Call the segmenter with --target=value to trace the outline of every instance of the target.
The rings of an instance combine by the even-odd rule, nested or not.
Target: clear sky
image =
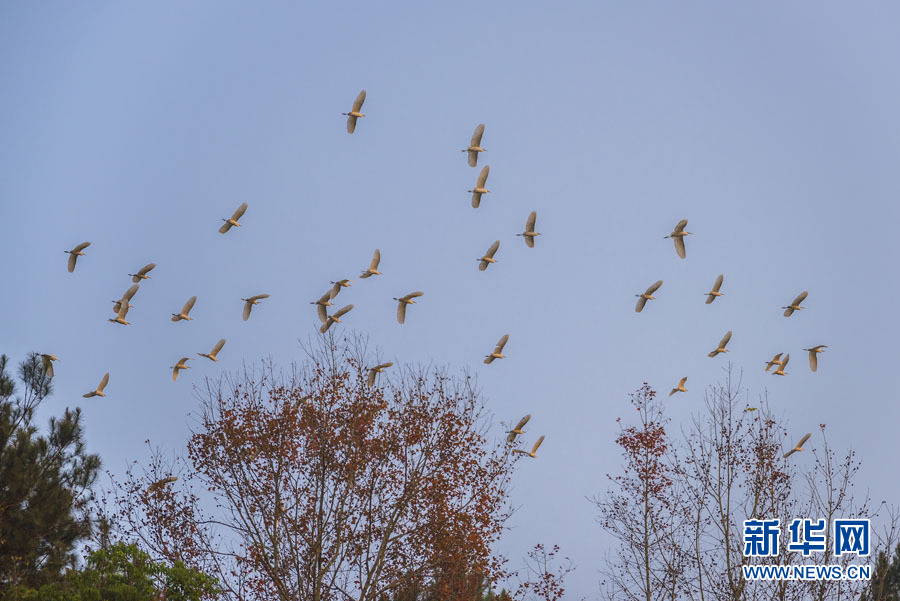
[[[547,435],[537,460],[522,464],[512,496],[519,509],[501,549],[515,560],[536,542],[557,543],[578,563],[569,591],[594,597],[601,558],[608,544],[585,497],[604,491],[621,462],[613,443],[617,416],[629,416],[627,395],[646,381],[665,394],[685,374],[689,391],[670,400],[676,427],[686,423],[729,360],[742,369],[751,399],[765,393],[799,435],[825,422],[835,448],[855,447],[865,465],[857,482],[878,500],[900,501],[896,464],[900,411],[893,374],[897,362],[900,153],[900,7],[891,3],[760,3],[484,2],[364,4],[199,1],[188,3],[4,3],[0,9],[0,244],[4,262],[0,349],[17,361],[32,349],[61,357],[46,416],[76,404],[84,409],[89,445],[115,473],[146,454],[145,439],[179,450],[188,436],[194,383],[269,355],[282,366],[304,357],[297,342],[318,335],[313,301],[338,277],[355,281],[337,300],[356,304],[345,325],[367,335],[386,358],[474,368],[491,409],[504,421],[533,413],[528,440]],[[491,192],[474,211],[468,193],[477,175],[459,151],[482,121]],[[128,328],[105,322],[133,271],[152,260],[159,265],[134,299]],[[218,364],[199,360],[173,384],[169,367],[180,357],[208,351],[220,337],[229,339]],[[774,378],[762,372],[762,362],[778,351],[792,352],[789,378]],[[343,116],[362,87],[368,90],[364,118],[350,137]],[[663,238],[681,217],[689,219],[686,261]],[[426,292],[400,327],[391,298],[415,290]],[[659,278],[666,282],[642,314],[634,313],[634,295]],[[219,222],[246,200],[244,226],[222,237]],[[515,237],[532,209],[538,212],[536,249]],[[87,239],[94,242],[71,275],[62,252]],[[191,323],[171,323],[168,318],[189,296],[198,295]],[[483,366],[482,356],[508,331],[507,359]],[[382,251],[382,277],[358,280],[376,247]],[[786,320],[779,307],[807,289],[806,309]],[[271,293],[244,324],[241,296]],[[498,238],[498,263],[479,273],[475,261]],[[707,306],[702,295],[721,272],[726,296]],[[112,374],[105,399],[80,399],[108,371]],[[830,345],[811,374],[802,347]],[[711,360],[706,355],[731,328],[730,353]]]

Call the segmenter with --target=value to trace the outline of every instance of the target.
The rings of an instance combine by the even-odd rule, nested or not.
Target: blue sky
[[[896,317],[900,158],[899,7],[888,3],[659,4],[576,2],[550,8],[546,3],[331,4],[207,2],[150,4],[96,3],[5,3],[0,10],[0,248],[5,259],[0,350],[18,361],[29,351],[51,352],[61,357],[47,416],[77,403],[85,412],[89,445],[113,472],[146,455],[145,438],[177,450],[188,436],[193,384],[269,355],[282,366],[304,357],[296,341],[318,335],[313,301],[338,277],[355,281],[337,300],[356,304],[345,325],[367,335],[387,358],[474,368],[493,412],[506,421],[532,412],[529,439],[546,434],[538,460],[522,465],[512,496],[519,509],[501,550],[516,558],[536,542],[557,543],[578,563],[569,591],[593,596],[606,540],[585,497],[602,492],[621,461],[613,445],[617,416],[628,416],[627,395],[646,381],[664,393],[687,374],[689,392],[671,400],[676,426],[701,407],[704,387],[721,379],[728,360],[743,369],[751,399],[765,393],[798,434],[826,422],[833,446],[855,448],[865,464],[857,482],[877,499],[900,500],[900,482],[882,477],[896,470],[898,406],[893,374],[900,323]],[[460,152],[478,123],[486,123],[481,164],[490,164],[489,193],[474,211],[468,193],[477,175]],[[159,265],[134,299],[127,329],[107,323],[111,304],[131,283],[126,274],[153,260]],[[180,357],[206,351],[221,337],[229,339],[218,364],[198,361],[173,384],[169,367]],[[689,219],[688,258],[682,261],[664,237],[681,217]],[[350,137],[342,115],[362,87],[368,90],[364,118]],[[771,378],[761,364],[778,351],[791,351],[790,377]],[[391,298],[415,290],[426,292],[400,327]],[[534,209],[541,236],[532,250],[514,236]],[[666,282],[642,314],[634,314],[634,295],[659,278]],[[93,242],[73,274],[66,273],[64,251],[87,239]],[[218,226],[242,202],[250,203],[241,228],[220,236]],[[271,293],[246,324],[240,320],[241,296]],[[497,264],[479,273],[475,261],[494,239],[502,240]],[[480,359],[508,331],[507,359],[484,367]],[[375,248],[381,248],[383,277],[357,280]],[[192,294],[199,296],[190,324],[167,321]],[[805,310],[786,320],[779,307],[808,289]],[[702,296],[721,272],[726,296],[707,307]],[[728,329],[735,331],[728,354],[711,360],[706,356]],[[829,344],[814,375],[801,348]],[[80,399],[108,371],[107,399]]]

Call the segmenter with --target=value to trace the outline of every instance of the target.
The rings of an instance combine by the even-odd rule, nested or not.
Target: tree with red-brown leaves
[[[308,352],[309,361],[283,376],[267,365],[211,384],[200,394],[201,412],[180,467],[165,463],[157,454],[142,476],[132,470],[116,492],[117,521],[124,536],[139,539],[154,555],[195,567],[217,577],[226,599],[327,601],[333,599],[380,600],[419,582],[441,583],[445,590],[434,591],[435,598],[456,599],[473,583],[466,575],[477,574],[492,582],[504,577],[502,560],[491,552],[509,514],[507,491],[514,462],[505,443],[488,441],[486,415],[470,378],[452,378],[438,368],[395,368],[370,389],[366,382],[367,357],[364,344],[357,340],[338,344],[326,336],[320,348]],[[171,474],[176,467],[181,479],[147,491],[147,485]]]
[[[615,443],[622,449],[624,462],[622,475],[608,476],[613,485],[606,496],[592,499],[599,511],[598,521],[619,541],[619,548],[613,551],[603,572],[608,594],[613,598],[653,600],[677,598],[678,585],[684,568],[681,547],[678,541],[681,525],[685,517],[682,507],[681,492],[675,481],[669,457],[670,440],[665,428],[669,421],[655,391],[645,382],[631,397],[630,401],[639,417],[637,425],[623,425],[619,417],[620,431]]]

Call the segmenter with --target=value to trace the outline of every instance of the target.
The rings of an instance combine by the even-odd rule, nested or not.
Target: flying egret
[[[648,300],[655,300],[653,293],[659,289],[663,283],[663,280],[659,280],[653,284],[642,294],[634,295],[640,299],[636,302],[635,312],[641,312]]]
[[[486,189],[485,187],[490,168],[489,166],[485,165],[482,169],[477,179],[476,185],[474,189],[468,190],[469,193],[472,193],[472,199],[471,203],[473,208],[478,208],[483,194],[490,193],[490,190]]]
[[[347,131],[350,135],[354,133],[358,118],[366,116],[361,111],[362,106],[366,98],[366,90],[362,90],[355,99],[350,112],[346,113],[342,113],[342,115],[348,116],[347,125]]]
[[[133,307],[130,303],[130,301],[135,295],[139,288],[139,284],[134,284],[129,287],[120,299],[112,301],[114,304],[113,309],[114,313],[118,313],[123,303],[128,306],[129,309]]]
[[[340,317],[341,317],[348,312],[353,309],[354,305],[350,304],[343,307],[330,316],[328,316],[326,321],[320,328],[320,333],[324,333],[330,328],[333,323],[341,323]]]
[[[498,249],[500,245],[500,241],[496,240],[488,249],[484,255],[484,256],[475,260],[479,261],[478,269],[482,271],[486,270],[489,264],[498,262],[493,258]]]
[[[119,308],[117,312],[116,317],[112,319],[107,320],[114,323],[118,323],[122,325],[131,325],[125,319],[128,311],[131,305],[129,304],[127,300],[123,300],[116,304]]]
[[[723,274],[720,274],[715,281],[711,291],[706,293],[707,297],[706,304],[711,304],[716,298],[724,295],[725,294],[720,292],[720,288],[723,282]]]
[[[821,349],[828,348],[827,345],[818,345],[813,347],[802,350],[809,352],[809,361],[810,367],[813,372],[817,372],[817,354],[825,352]]]
[[[786,372],[784,371],[789,361],[790,355],[789,353],[784,355],[784,357],[779,364],[778,368],[773,372],[773,375],[787,376]]]
[[[334,304],[330,302],[331,296],[331,289],[319,299],[309,303],[316,305],[318,317],[323,325],[327,320],[327,307]]]
[[[399,301],[397,315],[398,323],[403,324],[405,321],[406,309],[407,305],[415,304],[414,298],[421,297],[424,293],[420,291],[416,291],[399,298],[393,296],[393,300]]]
[[[524,239],[526,244],[529,248],[533,248],[535,242],[534,238],[542,234],[535,231],[536,215],[536,211],[532,211],[529,215],[527,219],[524,232],[516,234],[518,236],[522,236]]]
[[[675,249],[679,257],[683,259],[686,257],[686,252],[684,240],[684,237],[692,233],[684,231],[684,229],[689,221],[686,219],[682,219],[677,224],[672,232],[663,238],[673,238]]]
[[[53,362],[60,360],[54,355],[41,353],[40,355],[42,362],[42,367],[45,374],[50,378],[54,377]]]
[[[91,245],[91,242],[83,242],[75,247],[71,250],[64,252],[70,255],[68,261],[68,272],[71,273],[74,271],[76,265],[77,257],[80,256],[84,256],[85,253],[82,251]]]
[[[685,384],[688,377],[683,377],[678,384],[677,387],[672,389],[669,395],[670,396],[674,395],[677,392],[687,392],[687,389],[685,388]]]
[[[809,292],[803,291],[794,299],[790,305],[782,307],[781,308],[785,309],[784,314],[785,317],[788,317],[792,315],[794,311],[798,311],[804,309],[800,305],[807,296]]]
[[[220,227],[218,231],[223,234],[229,231],[233,227],[239,227],[242,225],[238,222],[247,209],[249,203],[243,202],[229,219],[222,219],[225,223]]]
[[[195,304],[197,297],[193,296],[187,300],[183,306],[180,312],[176,314],[172,314],[171,321],[176,322],[183,320],[190,320],[192,319],[189,314]]]
[[[732,331],[728,331],[723,337],[720,341],[716,349],[708,354],[709,357],[714,357],[721,353],[727,353],[726,346],[730,340],[732,335]]]
[[[782,363],[781,356],[782,358],[782,353],[777,353],[771,360],[766,363],[765,371],[768,372],[770,368],[776,365],[781,367]]]
[[[513,449],[512,452],[527,455],[530,457],[535,458],[536,452],[541,445],[545,437],[542,434],[537,440],[532,448],[533,449],[529,452],[519,449]]]
[[[174,476],[168,476],[157,481],[148,486],[147,493],[160,489],[167,484],[172,483],[178,480],[178,478]]]
[[[805,442],[811,437],[811,433],[806,433],[800,440],[795,447],[782,456],[786,458],[796,452],[800,452],[804,450],[802,447]]]
[[[267,294],[259,294],[261,295],[256,295],[249,298],[242,298],[241,300],[245,302],[243,313],[243,320],[246,321],[248,320],[253,306],[259,304],[259,300],[264,299],[270,296]]]
[[[484,364],[490,364],[496,359],[501,359],[506,358],[502,353],[504,347],[508,340],[509,336],[508,334],[504,334],[498,341],[492,353],[486,356],[484,360]]]
[[[173,369],[173,382],[177,381],[177,378],[180,370],[189,369],[191,368],[185,363],[191,359],[187,357],[182,357],[175,365],[170,367]]]
[[[360,275],[362,279],[370,277],[374,275],[381,275],[381,272],[377,270],[381,259],[380,251],[379,249],[375,249],[369,268]]]
[[[109,373],[107,372],[102,379],[100,383],[95,390],[85,394],[83,394],[83,398],[89,398],[97,396],[105,397],[104,389],[108,383],[109,379]]]
[[[224,338],[219,340],[208,354],[198,353],[199,356],[207,358],[213,361],[213,362],[217,362],[217,355],[221,350],[227,341]]]
[[[508,431],[507,442],[511,443],[515,441],[516,436],[524,434],[523,428],[528,422],[531,418],[531,414],[528,414],[521,418],[514,428]]]
[[[147,274],[156,267],[156,263],[150,263],[139,269],[137,273],[133,274],[128,274],[132,279],[134,283],[138,283],[142,280],[151,278]]]
[[[373,387],[375,383],[377,373],[383,373],[384,369],[391,367],[393,364],[393,362],[388,362],[386,363],[380,364],[373,367],[368,370],[367,383],[368,387]]]
[[[485,127],[484,124],[479,124],[474,131],[471,139],[470,144],[467,148],[462,150],[462,152],[468,153],[468,163],[470,167],[474,167],[477,165],[478,157],[478,153],[482,152],[486,152],[486,150],[480,146]]]

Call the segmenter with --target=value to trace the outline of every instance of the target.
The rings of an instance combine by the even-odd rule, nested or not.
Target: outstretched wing
[[[496,353],[501,353],[504,347],[508,340],[509,336],[508,334],[504,334],[498,341],[494,351]]]
[[[69,256],[68,263],[67,268],[68,266],[68,272],[70,273],[74,271],[77,259],[77,255],[73,253],[72,252]]]
[[[97,391],[102,392],[108,383],[109,379],[109,372],[107,372],[102,379],[100,383],[97,388]]]
[[[641,312],[645,305],[647,301],[647,299],[641,296],[640,296],[636,304],[635,311],[637,312]]]
[[[674,230],[675,233],[679,233],[683,232],[688,222],[688,220],[687,219],[683,219],[679,221]]]
[[[479,188],[484,188],[486,184],[486,181],[489,175],[490,167],[485,165],[478,176],[476,186]]]
[[[398,303],[397,317],[398,323],[403,324],[405,321],[406,308],[407,304],[402,301]]]
[[[375,368],[371,368],[373,369],[369,369],[368,373],[367,382],[368,387],[373,387],[375,382],[376,374],[377,373]]]
[[[795,306],[799,305],[807,297],[808,293],[807,291],[804,291],[798,295],[791,304]]]
[[[219,229],[218,232],[224,234],[230,230],[232,226],[231,223],[230,223],[226,221]]]
[[[482,138],[484,132],[485,126],[484,124],[479,124],[475,129],[472,136],[470,144],[471,147],[480,147]]]
[[[347,121],[347,132],[350,134],[354,133],[357,121],[357,116],[349,115]]]
[[[534,232],[536,223],[536,211],[532,211],[529,215],[526,222],[526,232]]]
[[[531,451],[532,454],[536,453],[536,452],[543,442],[545,437],[544,435],[541,435],[537,440],[534,445]]]
[[[810,367],[813,372],[817,372],[817,353],[811,350],[809,353],[809,361]]]
[[[187,315],[191,310],[195,303],[197,298],[196,296],[192,296],[183,306],[181,313]]]
[[[683,259],[686,258],[686,252],[685,243],[683,237],[675,237],[674,241],[674,245],[677,253],[679,257]]]
[[[499,248],[500,244],[500,240],[496,240],[489,248],[486,253],[484,257],[492,258]]]
[[[651,295],[660,288],[663,283],[663,280],[659,280],[653,284],[646,290],[645,294],[650,295]]]
[[[334,318],[339,318],[353,309],[354,305],[350,304],[335,312],[333,315]]]
[[[715,281],[714,285],[712,289],[713,291],[718,292],[723,282],[723,278],[724,278],[723,274],[720,274]]]
[[[324,324],[328,318],[327,313],[326,306],[321,304],[317,304],[317,313],[321,323]]]
[[[732,331],[728,331],[723,337],[720,342],[718,348],[723,350],[730,340],[732,336]]]
[[[366,90],[362,90],[358,95],[355,100],[352,107],[352,112],[360,112],[363,104],[366,98]]]
[[[126,301],[126,305],[134,296],[139,288],[139,284],[134,284],[126,290],[121,300]]]
[[[214,356],[218,354],[224,346],[226,342],[226,340],[224,339],[220,339],[213,348],[209,354]]]
[[[247,321],[250,315],[252,308],[252,303],[248,300],[249,301],[245,301],[245,304],[243,310],[243,321]]]
[[[371,259],[369,270],[376,270],[380,263],[381,257],[379,249],[375,249],[372,260]]]
[[[248,203],[244,202],[238,208],[232,215],[231,219],[235,221],[239,220],[248,208]]]

